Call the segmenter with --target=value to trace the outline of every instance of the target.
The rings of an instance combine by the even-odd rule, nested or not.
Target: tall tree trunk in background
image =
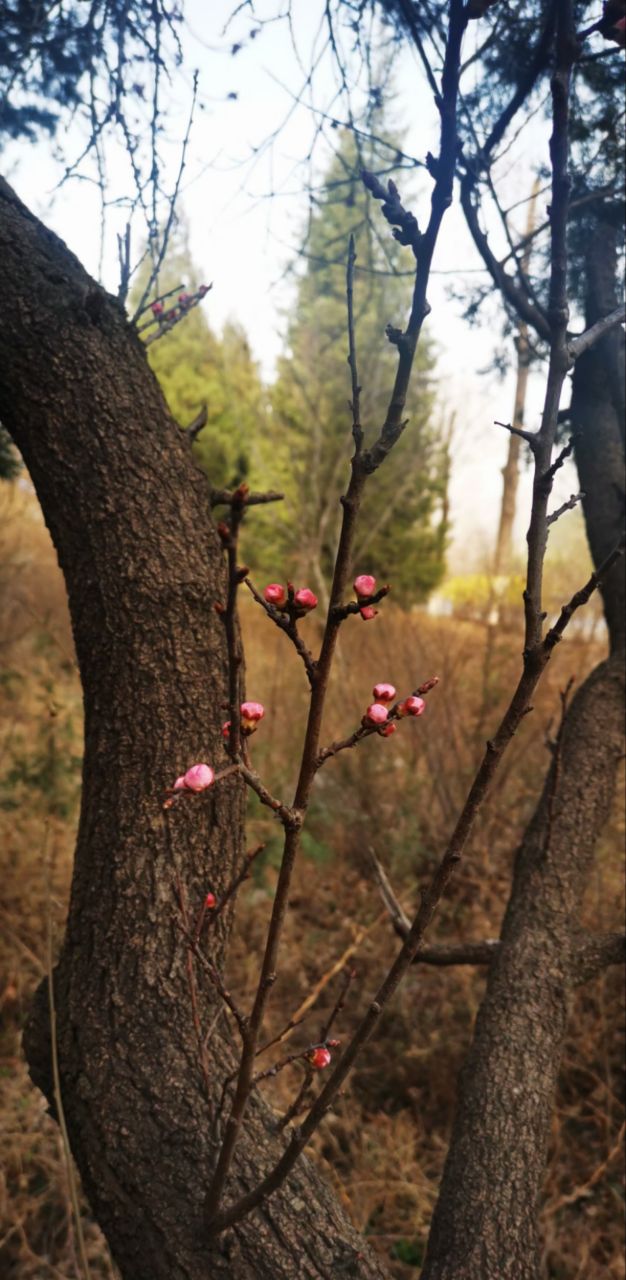
[[[575,696],[565,720],[558,761],[553,761],[538,805],[517,853],[511,896],[501,931],[502,948],[490,971],[469,1054],[462,1073],[457,1112],[421,1280],[539,1280],[537,1208],[545,1169],[548,1134],[572,988],[580,979],[573,956],[583,898],[592,865],[594,849],[610,809],[618,767],[624,748],[624,561],[622,557],[604,583],[603,596],[612,656],[593,671]],[[590,547],[597,565],[617,544],[623,522],[623,398],[624,334],[617,328],[575,365],[572,410],[575,446]],[[615,308],[616,236],[601,222],[590,242],[587,263],[587,326]]]
[[[292,1280],[294,1275],[322,1280],[341,1272],[373,1279],[384,1275],[310,1163],[304,1161],[270,1205],[209,1245],[202,1235],[201,1209],[217,1146],[209,1118],[235,1054],[223,1017],[209,1044],[209,1100],[204,1093],[176,906],[176,872],[194,909],[208,888],[224,888],[241,853],[244,796],[233,777],[172,811],[173,848],[167,847],[160,804],[164,787],[194,760],[220,761],[220,726],[227,694],[224,641],[213,603],[225,593],[221,550],[208,509],[206,482],[193,465],[187,442],[170,417],[141,345],[118,303],[93,283],[64,245],[38,222],[0,179],[0,343],[0,417],[15,439],[32,476],[65,576],[85,703],[85,749],[82,803],[67,931],[54,976],[62,1094],[71,1143],[91,1204],[125,1280]],[[274,1163],[282,1144],[269,1134],[266,1109],[259,1103],[250,1107],[229,1193],[240,1196]],[[53,1106],[47,991],[40,988],[24,1041],[32,1075]],[[214,992],[197,969],[199,1015],[205,1027],[216,1012]],[[219,963],[231,921],[223,921],[215,936],[215,958]]]
[[[507,460],[502,472],[503,482],[500,516],[495,549],[493,573],[497,576],[510,570],[519,473],[520,448],[522,443],[521,437],[512,433],[509,436]],[[528,325],[519,318],[516,337],[517,360],[517,373],[512,425],[520,430],[524,427],[524,419],[529,367]],[[532,242],[530,238],[534,230],[537,195],[539,190],[539,181],[535,180],[529,205],[525,235],[528,239],[521,260],[521,266],[524,276],[528,274],[530,263]]]

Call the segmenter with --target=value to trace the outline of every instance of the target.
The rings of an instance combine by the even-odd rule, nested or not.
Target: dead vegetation
[[[491,660],[485,664],[487,628],[480,622],[406,615],[386,605],[385,616],[366,628],[355,618],[343,632],[326,729],[327,742],[357,726],[376,680],[391,680],[401,692],[436,672],[442,681],[429,699],[427,714],[386,740],[373,738],[329,763],[320,774],[283,948],[284,962],[270,1007],[268,1034],[275,1034],[295,1015],[304,1017],[275,1057],[313,1041],[336,999],[346,965],[357,973],[332,1034],[348,1037],[365,999],[397,945],[371,874],[370,850],[384,863],[400,900],[409,908],[442,846],[477,761],[494,710],[506,696],[520,643],[508,629],[489,635]],[[0,964],[3,1172],[0,1193],[0,1271],[10,1280],[81,1277],[62,1141],[39,1093],[30,1086],[20,1050],[20,1032],[32,991],[45,973],[48,920],[60,940],[69,886],[80,782],[81,703],[61,580],[46,531],[26,485],[0,490],[0,830],[3,890]],[[357,1225],[383,1253],[396,1277],[417,1276],[445,1153],[457,1078],[485,981],[480,969],[436,969],[417,965],[398,994],[313,1148]],[[618,1280],[624,1276],[622,1227],[623,1037],[622,974],[611,969],[576,993],[561,1074],[544,1196],[544,1275],[547,1280]],[[508,891],[515,849],[546,767],[549,723],[558,716],[559,691],[573,674],[579,682],[601,654],[601,643],[577,637],[564,642],[550,666],[534,708],[514,743],[450,895],[442,904],[431,940],[450,941],[496,937]],[[245,608],[249,695],[262,698],[268,715],[253,744],[256,761],[275,794],[289,797],[307,684],[284,639],[250,606]],[[253,993],[279,849],[278,825],[250,801],[250,842],[267,842],[241,895],[227,978],[242,1003]],[[622,822],[617,815],[601,841],[583,923],[599,933],[619,926],[622,916]],[[92,1277],[116,1276],[101,1234],[83,1206],[83,1226]],[[278,1113],[285,1110],[300,1085],[301,1067],[295,1064],[261,1086]]]

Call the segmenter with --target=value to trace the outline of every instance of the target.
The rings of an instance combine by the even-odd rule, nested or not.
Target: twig
[[[246,853],[241,869],[233,878],[213,908],[207,908],[205,899],[202,906],[194,933],[195,942],[198,943],[201,935],[205,919],[212,925],[221,914],[228,903],[237,892],[242,883],[249,877],[251,865],[254,860],[266,847],[264,843],[260,843]]]
[[[247,1018],[239,1009],[230,992],[225,986],[217,969],[200,950],[188,925],[179,922],[177,927],[186,939],[189,949],[201,964],[207,975],[223,1001],[234,1017],[243,1038],[247,1028]]]
[[[276,491],[269,491],[265,492],[249,492],[246,497],[246,506],[251,506],[265,504],[274,502],[284,500],[284,494]],[[231,506],[234,500],[236,500],[237,490],[233,491],[225,489],[211,489],[210,494],[210,504],[212,508],[218,505],[224,505]]]
[[[271,621],[288,636],[303,662],[312,689],[316,680],[317,664],[315,660],[299,634],[295,616],[288,611],[283,612],[267,601],[258,591],[250,579],[246,577],[244,582],[254,599],[262,608]]]
[[[513,435],[517,436],[527,442],[533,450],[535,446],[536,434],[515,426],[509,423],[505,423],[498,420],[494,420],[494,425],[498,426],[503,428]]]
[[[617,325],[626,321],[626,312],[624,306],[620,305],[607,315],[599,320],[587,330],[575,338],[570,339],[569,346],[570,359],[575,360],[591,347],[607,333]]]
[[[485,939],[477,942],[470,942],[455,944],[436,944],[421,947],[415,958],[415,963],[425,963],[437,966],[472,965],[490,965],[501,947],[497,939]],[[411,928],[411,922],[395,895],[385,871],[371,847],[370,855],[376,880],[396,934],[405,941]]]
[[[564,464],[564,463],[571,454],[574,446],[574,440],[572,436],[566,443],[560,451],[555,460],[548,469],[545,474],[545,480],[551,482],[558,471]],[[559,419],[559,415],[557,415],[557,423]]]
[[[624,554],[626,547],[626,536],[622,535],[619,543],[595,571],[591,575],[584,587],[575,593],[567,604],[562,607],[558,620],[547,633],[542,645],[548,654],[560,640],[571,618],[578,608],[587,603],[593,593],[602,583],[613,566]]]
[[[585,492],[581,492],[574,494],[551,514],[547,516],[546,522],[548,527],[555,523],[566,511],[574,509],[581,500],[585,497]]]
[[[352,431],[355,447],[355,452],[358,456],[362,450],[363,432],[360,420],[360,396],[361,388],[359,384],[357,361],[354,318],[354,303],[353,292],[356,255],[354,234],[350,234],[349,243],[346,290],[347,294],[348,332],[348,343],[349,349],[348,360],[351,376],[352,397],[350,403],[350,407],[352,414]]]
[[[178,899],[184,932],[188,940],[186,967],[193,1023],[197,1041],[202,1075],[207,1102],[211,1105],[211,1092],[207,1057],[198,1009],[196,983],[193,962],[197,938],[193,938],[190,930],[189,919],[183,887],[178,868],[175,868],[175,875]],[[166,811],[163,816],[169,830],[169,815]]]

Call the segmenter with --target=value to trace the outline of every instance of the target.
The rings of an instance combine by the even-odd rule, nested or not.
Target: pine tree
[[[149,361],[158,379],[172,414],[182,427],[188,427],[206,404],[207,420],[194,445],[194,450],[213,487],[231,487],[245,479],[253,468],[251,458],[265,415],[265,396],[262,384],[244,332],[236,323],[226,323],[221,339],[212,331],[201,307],[195,307],[173,328],[149,346]],[[178,223],[159,281],[159,293],[182,286],[187,293],[194,291],[200,283],[189,247],[186,224],[182,220]],[[142,284],[140,279],[132,293],[135,298],[140,297]]]
[[[384,336],[386,323],[402,324],[410,303],[410,283],[400,272],[410,269],[394,241],[380,242],[370,218],[369,197],[359,178],[355,142],[346,133],[329,168],[322,193],[315,205],[305,246],[306,268],[299,281],[293,315],[287,334],[287,351],[280,361],[272,398],[273,415],[271,437],[272,483],[286,492],[284,508],[262,516],[266,524],[265,559],[274,558],[267,571],[285,575],[285,564],[297,578],[305,574],[325,598],[341,510],[339,501],[346,479],[352,445],[346,319],[346,263],[349,235],[354,232],[356,244],[355,313],[361,399],[361,419],[368,442],[379,429],[393,383],[397,355]],[[444,451],[432,427],[434,402],[432,349],[420,343],[412,395],[406,410],[410,421],[399,444],[379,472],[366,497],[360,537],[355,550],[355,567],[394,582],[394,599],[417,600],[438,583],[444,570],[445,522],[443,515],[446,469]],[[376,157],[364,157],[366,165],[376,165]]]

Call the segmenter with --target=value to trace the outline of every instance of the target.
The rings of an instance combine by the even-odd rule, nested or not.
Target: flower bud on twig
[[[380,703],[374,703],[368,707],[365,715],[364,720],[370,724],[377,725],[385,724],[388,718],[388,711],[387,707]]]
[[[421,715],[425,710],[426,704],[422,698],[413,695],[406,698],[402,704],[398,707],[398,715],[403,716],[412,716],[416,717]]]
[[[264,717],[264,707],[261,703],[255,702],[243,702],[240,707],[241,723],[242,730],[247,733],[251,733],[255,731],[259,721]]]
[[[280,608],[287,602],[287,593],[285,588],[282,584],[272,583],[267,586],[264,590],[263,595],[266,602]]]
[[[373,595],[376,587],[376,579],[371,575],[367,574],[363,574],[356,577],[353,584],[356,595],[358,599],[366,599]]]
[[[385,704],[393,702],[396,696],[396,688],[391,684],[382,682],[375,685],[373,689],[373,695],[376,702]]]
[[[379,611],[372,606],[365,606],[359,610],[361,618],[365,621],[370,620],[376,617]]]
[[[331,1054],[329,1049],[325,1047],[318,1047],[312,1051],[309,1057],[309,1061],[314,1068],[318,1070],[325,1069],[331,1063]]]
[[[308,588],[303,588],[295,592],[294,601],[297,608],[305,613],[317,608],[318,600],[314,593]]]

